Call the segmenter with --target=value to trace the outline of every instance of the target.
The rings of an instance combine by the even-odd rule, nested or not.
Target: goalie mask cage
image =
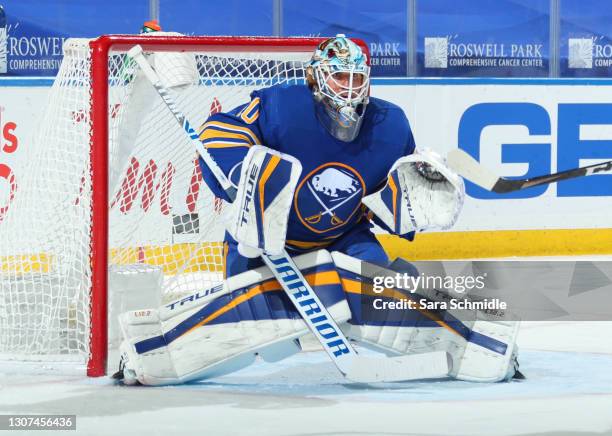
[[[203,183],[194,149],[164,104],[125,53],[139,43],[193,126],[202,125],[210,114],[231,109],[248,101],[252,90],[280,83],[305,84],[304,64],[322,38],[187,37],[164,34],[140,36],[104,36],[94,40],[68,39],[64,45],[64,58],[34,140],[25,148],[20,171],[10,179],[12,198],[8,208],[0,209],[0,361],[19,366],[29,362],[36,368],[64,368],[94,376],[105,375],[109,340],[109,315],[116,316],[109,307],[120,310],[131,293],[146,294],[146,300],[159,303],[208,288],[224,279],[223,205]],[[217,126],[232,140],[243,138],[245,133]]]

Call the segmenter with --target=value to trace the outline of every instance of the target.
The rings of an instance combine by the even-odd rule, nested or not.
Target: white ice
[[[83,377],[0,375],[0,414],[77,414],[77,434],[100,435],[116,434],[147,435],[191,434],[212,435],[508,435],[612,433],[612,322],[532,322],[523,324],[519,338],[521,369],[528,379],[509,383],[483,384],[452,381],[419,382],[372,385],[345,384],[322,351],[306,352],[279,363],[258,362],[246,369],[222,378],[184,386],[156,388],[115,386],[109,378],[90,379]]]
[[[100,378],[50,375],[24,375],[21,367],[10,370],[0,366],[0,414],[76,414],[78,435],[173,435],[177,434],[220,435],[348,435],[559,435],[612,434],[612,322],[583,322],[549,321],[522,323],[518,341],[520,349],[519,361],[526,380],[492,384],[481,384],[447,380],[364,385],[346,384],[322,350],[305,352],[278,363],[257,362],[250,367],[225,377],[189,385],[157,388],[117,386],[109,377]],[[71,433],[44,431],[45,435]]]

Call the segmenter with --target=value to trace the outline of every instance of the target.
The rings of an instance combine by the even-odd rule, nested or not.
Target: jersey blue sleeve
[[[403,156],[406,156],[414,153],[416,147],[414,137],[408,120],[402,110],[403,120],[403,126],[402,130],[404,131],[405,145]]]
[[[415,153],[416,146],[413,134],[409,122],[407,118],[404,113],[405,122],[407,128],[406,143],[406,147],[404,155],[405,156]],[[413,231],[403,235],[399,235],[400,237],[409,241],[413,241],[417,232]],[[383,224],[382,221],[376,218],[375,222],[379,225]],[[387,228],[387,232],[391,230]]]
[[[410,155],[410,154],[414,153],[416,147],[413,135],[411,129],[409,129],[405,152],[404,156]]]
[[[225,113],[217,113],[210,116],[198,131],[199,139],[209,152],[224,173],[235,186],[239,183],[241,163],[252,145],[261,144],[261,131],[258,123],[261,104],[260,98],[254,94],[250,102]],[[217,197],[230,201],[212,173],[200,157],[199,163],[203,179],[206,184]]]
[[[399,138],[402,138],[403,148],[402,157],[407,156],[414,153],[416,148],[414,137],[408,120],[403,111],[399,107],[397,112],[399,115],[396,120],[397,126],[396,132]],[[364,206],[364,215],[372,222],[391,234],[394,234],[394,230],[390,228],[367,208]],[[415,237],[415,232],[413,231],[403,235],[396,235],[409,241],[413,241]],[[385,187],[387,183],[386,179],[373,191],[375,192]]]

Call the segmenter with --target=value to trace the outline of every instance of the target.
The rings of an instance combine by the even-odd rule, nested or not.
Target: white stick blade
[[[449,358],[446,352],[442,351],[386,358],[362,356],[360,355],[355,359],[346,375],[347,378],[353,381],[362,383],[406,381],[428,379],[443,378],[448,376],[450,369]]]
[[[464,178],[487,190],[491,190],[499,178],[484,167],[471,156],[461,149],[458,148],[451,151],[447,154],[447,163],[450,168]]]

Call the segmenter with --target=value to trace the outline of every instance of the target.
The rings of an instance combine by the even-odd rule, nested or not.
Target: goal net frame
[[[90,42],[92,54],[91,61],[91,86],[92,90],[90,107],[91,131],[91,171],[93,188],[92,205],[92,238],[91,242],[92,284],[90,300],[90,353],[87,369],[88,376],[100,376],[105,374],[108,351],[108,321],[107,317],[108,295],[108,210],[109,199],[108,184],[108,142],[109,138],[108,105],[109,86],[108,79],[108,58],[110,51],[128,51],[132,46],[140,44],[145,52],[170,51],[182,50],[187,51],[228,52],[261,51],[280,52],[311,52],[324,38],[276,38],[254,37],[200,37],[178,36],[147,36],[143,37],[139,36],[103,36]]]
[[[109,242],[110,199],[109,179],[110,161],[109,156],[111,128],[110,70],[109,63],[112,55],[125,53],[135,45],[141,45],[145,53],[170,52],[223,54],[240,53],[270,53],[282,57],[283,53],[299,55],[301,59],[308,59],[316,47],[327,38],[295,37],[201,37],[146,34],[148,35],[106,35],[89,41],[89,101],[87,109],[89,120],[89,144],[83,144],[83,153],[89,152],[89,175],[91,183],[88,201],[90,214],[89,227],[88,264],[90,279],[89,297],[86,321],[88,329],[88,356],[85,360],[87,376],[101,376],[106,374],[109,345],[109,261],[111,246]],[[369,57],[369,50],[363,41],[355,40]],[[168,111],[168,122],[173,124],[172,115]],[[2,265],[0,265],[0,280],[2,280]]]

